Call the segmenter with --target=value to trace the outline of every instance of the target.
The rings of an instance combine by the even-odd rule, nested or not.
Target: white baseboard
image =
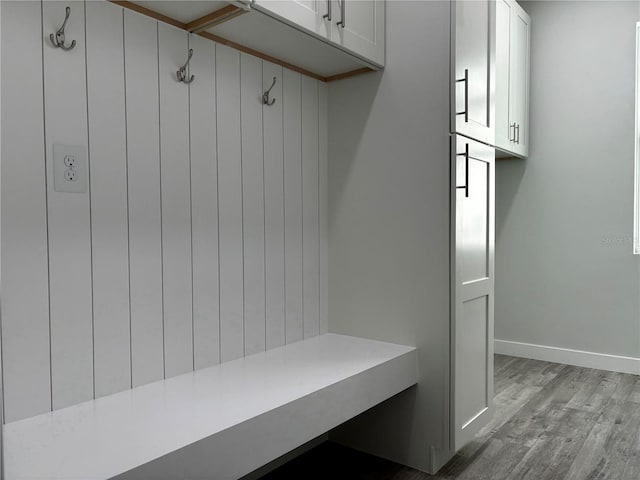
[[[640,358],[628,357],[577,350],[532,344],[502,340],[495,339],[494,343],[495,353],[512,356],[532,359],[577,366],[631,374],[640,375]]]

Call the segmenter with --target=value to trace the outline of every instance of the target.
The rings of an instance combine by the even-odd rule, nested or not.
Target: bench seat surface
[[[373,372],[382,365],[397,365],[405,371],[397,372],[377,369],[385,375],[368,376],[368,381],[387,389],[385,396],[396,393],[416,382],[415,348],[334,334],[325,334],[320,336],[235,360],[70,407],[5,425],[5,472],[7,480],[38,479],[63,479],[106,480],[207,438],[220,434],[237,425],[328,388],[334,388],[341,382],[348,388],[348,380],[365,372]],[[404,379],[400,384],[393,379],[399,374]]]

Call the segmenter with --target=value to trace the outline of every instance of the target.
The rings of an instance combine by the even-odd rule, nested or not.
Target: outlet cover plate
[[[76,146],[57,144],[53,144],[54,174],[54,189],[56,192],[73,193],[87,193],[87,165],[85,149],[83,146]],[[72,167],[67,166],[71,163]],[[72,170],[73,174],[69,175]]]

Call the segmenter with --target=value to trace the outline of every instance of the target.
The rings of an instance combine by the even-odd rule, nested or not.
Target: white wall
[[[387,1],[386,35],[387,63],[385,71],[330,84],[329,247],[330,331],[418,346],[420,377],[418,386],[363,415],[332,434],[333,439],[426,471],[435,469],[446,459],[446,455],[431,459],[431,447],[446,450],[447,429],[449,322],[449,2]]]
[[[497,162],[497,229],[495,333],[496,339],[640,358],[640,258],[632,255],[633,191],[635,23],[640,17],[638,2],[627,1],[585,2],[540,1],[522,3],[532,18],[531,85],[531,142],[529,159]]]
[[[284,344],[326,331],[326,191],[327,85],[103,1],[35,2],[2,2],[2,200],[2,335],[6,421],[12,421]],[[81,145],[89,159],[89,186],[87,194],[58,193],[53,189],[52,144]],[[72,51],[53,48],[47,37],[61,25],[67,4],[73,9],[65,34],[78,43]],[[196,78],[190,86],[176,81],[176,70],[185,61],[189,47],[195,49],[190,71]],[[260,97],[276,75],[275,105],[264,108]]]

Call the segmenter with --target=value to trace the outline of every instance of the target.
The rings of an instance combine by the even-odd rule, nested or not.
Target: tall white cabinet
[[[452,3],[451,30],[452,45],[451,154],[451,306],[450,321],[451,349],[450,382],[450,450],[457,451],[470,441],[477,432],[490,421],[493,410],[493,330],[495,226],[494,144],[495,132],[495,0],[465,0]]]
[[[527,157],[529,145],[529,108],[530,48],[531,24],[530,17],[515,0],[497,0],[496,5],[496,123],[495,146],[499,149],[498,156],[512,156]]]
[[[493,411],[494,264],[495,250],[495,158],[510,156],[526,157],[528,153],[529,72],[530,18],[514,0],[461,0],[452,2],[452,38],[451,160],[451,250],[451,319],[450,450],[457,451],[470,441],[479,430],[489,422]]]

